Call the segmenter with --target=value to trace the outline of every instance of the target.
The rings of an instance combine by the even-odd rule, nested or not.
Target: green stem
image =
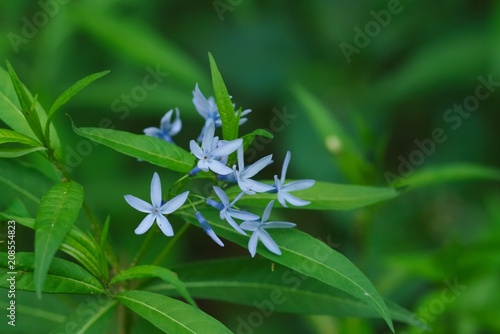
[[[170,251],[180,238],[183,236],[190,226],[190,224],[186,223],[175,235],[156,258],[153,262],[152,265],[157,265],[161,264]]]
[[[129,267],[133,267],[143,258],[151,243],[153,239],[157,234],[157,230],[156,225],[155,225],[152,230],[148,233],[146,237],[142,243],[135,257],[132,261]]]

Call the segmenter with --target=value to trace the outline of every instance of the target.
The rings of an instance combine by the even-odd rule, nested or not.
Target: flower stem
[[[157,265],[161,264],[172,248],[188,229],[190,226],[189,222],[188,224],[187,222],[174,236],[161,252],[155,259],[152,264],[153,265]]]
[[[148,234],[142,243],[135,257],[132,261],[129,267],[133,267],[143,258],[151,243],[153,239],[157,234],[156,224]]]

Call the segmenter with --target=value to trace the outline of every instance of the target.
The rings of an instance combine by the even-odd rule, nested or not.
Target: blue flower
[[[218,237],[212,229],[206,220],[198,210],[195,214],[195,215],[206,234],[219,245],[222,247],[224,247],[223,243]]]
[[[211,121],[203,137],[201,148],[194,140],[190,140],[190,147],[191,151],[199,160],[196,167],[200,170],[208,171],[209,169],[218,174],[225,175],[232,173],[232,169],[226,166],[228,155],[237,150],[242,144],[242,139],[238,139],[230,141],[219,141],[218,137],[214,137],[215,127]],[[193,175],[193,170],[189,175]]]
[[[214,97],[210,96],[208,99],[203,95],[198,86],[197,83],[193,92],[193,97],[192,101],[198,113],[205,119],[205,123],[199,136],[197,140],[200,143],[207,129],[209,123],[212,122],[214,123],[215,127],[221,127],[222,123],[219,111],[215,101]],[[242,111],[240,117],[244,117],[251,112],[250,108]],[[241,125],[247,121],[247,118],[240,118],[239,125]],[[234,113],[237,115],[237,112]]]
[[[310,201],[306,201],[298,198],[288,193],[297,190],[302,190],[313,186],[315,182],[314,180],[303,180],[295,181],[284,185],[287,170],[291,157],[290,151],[288,151],[286,155],[284,163],[282,168],[281,179],[278,179],[277,175],[274,176],[275,182],[273,189],[270,193],[277,193],[278,200],[283,207],[287,207],[286,201],[295,206],[302,206],[310,204]]]
[[[152,179],[150,195],[152,205],[132,195],[125,195],[124,197],[128,204],[137,210],[148,214],[134,231],[138,235],[143,234],[151,228],[155,220],[159,227],[166,236],[173,236],[174,234],[172,227],[167,218],[162,215],[164,215],[172,213],[182,206],[188,197],[189,191],[187,191],[177,196],[165,203],[162,202],[162,197],[161,182],[157,173],[155,172]]]
[[[242,146],[237,150],[238,164],[238,169],[236,169],[236,166],[233,166],[233,174],[228,177],[228,181],[236,181],[243,192],[249,194],[254,194],[257,192],[263,192],[272,191],[275,187],[250,179],[268,165],[272,163],[272,155],[269,155],[259,160],[253,164],[245,167],[244,164],[244,159],[243,148]]]
[[[296,224],[288,222],[266,222],[269,217],[274,203],[274,201],[270,201],[270,202],[265,209],[261,220],[246,221],[241,224],[240,227],[245,230],[253,232],[248,244],[248,248],[251,255],[253,258],[255,256],[257,247],[258,240],[261,240],[265,247],[274,254],[281,255],[281,251],[276,243],[265,229],[272,228],[291,228],[296,226]]]
[[[145,135],[162,139],[168,142],[173,143],[172,136],[177,135],[180,131],[182,127],[182,123],[179,114],[178,108],[176,108],[176,119],[172,122],[171,120],[173,112],[173,109],[168,111],[161,119],[160,128],[153,127],[149,127],[143,130]]]
[[[244,220],[255,220],[259,219],[259,216],[248,212],[237,210],[232,208],[234,205],[244,194],[243,192],[241,193],[230,203],[228,198],[224,191],[220,188],[214,186],[213,188],[222,203],[213,200],[207,197],[206,203],[219,210],[220,210],[220,218],[226,220],[235,230],[244,235],[246,234],[238,225],[233,218]]]

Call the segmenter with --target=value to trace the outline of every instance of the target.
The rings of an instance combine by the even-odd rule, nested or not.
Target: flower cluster
[[[250,255],[255,256],[259,239],[267,249],[280,256],[281,251],[266,229],[275,228],[290,228],[297,225],[289,222],[268,221],[274,204],[274,200],[270,200],[261,217],[253,213],[238,209],[236,203],[244,196],[250,196],[260,193],[267,193],[276,194],[277,201],[285,208],[287,204],[295,206],[304,206],[310,203],[289,193],[314,186],[315,180],[303,180],[285,183],[287,170],[291,159],[290,150],[286,154],[280,177],[274,175],[274,183],[268,184],[253,180],[254,176],[267,166],[273,163],[272,154],[264,157],[252,164],[245,166],[243,139],[237,139],[229,141],[219,139],[215,134],[217,128],[222,126],[220,113],[213,97],[206,98],[196,84],[193,94],[193,103],[197,111],[204,119],[205,123],[197,140],[191,140],[189,145],[191,152],[197,159],[196,166],[189,172],[189,176],[193,176],[202,171],[215,173],[221,185],[236,183],[240,191],[232,201],[220,186],[212,186],[218,201],[210,197],[204,199],[204,203],[218,210],[221,219],[225,221],[240,234],[247,235],[245,231],[252,232],[248,245]],[[174,233],[168,219],[164,216],[178,210],[188,200],[189,190],[176,196],[167,202],[163,201],[159,176],[155,172],[151,184],[151,204],[131,195],[124,196],[127,203],[137,210],[148,214],[135,230],[135,234],[143,234],[156,222],[163,233],[171,237]],[[172,118],[174,110],[169,110],[161,120],[160,128],[149,127],[144,130],[145,134],[173,143],[172,137],[180,132],[182,125],[178,109],[175,108],[175,119]],[[195,216],[203,229],[218,245],[224,246],[207,221],[191,202],[195,212]],[[228,166],[229,156],[235,152],[237,156],[237,165]],[[241,112],[240,117],[248,115],[252,110],[248,109]],[[239,126],[246,122],[247,118],[240,118]],[[236,220],[243,221],[238,224]]]

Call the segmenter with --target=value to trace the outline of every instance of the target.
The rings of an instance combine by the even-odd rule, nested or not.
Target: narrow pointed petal
[[[306,201],[298,198],[288,193],[283,193],[283,196],[286,201],[295,206],[304,206],[310,204],[310,201]]]
[[[181,121],[178,108],[176,108],[176,117],[175,121],[171,123],[169,134],[172,136],[176,135],[177,134],[181,131],[182,127],[182,121]]]
[[[174,235],[174,232],[172,227],[170,223],[167,218],[162,215],[158,215],[156,221],[159,227],[164,234],[169,237]]]
[[[281,183],[283,184],[285,181],[286,174],[289,163],[291,158],[291,154],[288,150],[283,164],[281,176]]]
[[[202,117],[206,119],[207,117],[207,112],[209,109],[209,105],[207,100],[200,90],[198,86],[198,84],[196,84],[195,89],[193,92],[193,97],[192,101],[197,111]]]
[[[252,257],[254,257],[256,253],[257,246],[258,240],[258,231],[255,231],[252,235],[249,240],[248,247],[248,249]]]
[[[261,193],[273,190],[274,188],[273,186],[249,179],[244,179],[243,182],[247,191]]]
[[[315,184],[315,180],[298,180],[300,181],[295,181],[282,186],[282,190],[284,190],[288,192],[293,191],[306,189],[311,187]]]
[[[220,162],[216,160],[210,160],[212,161],[208,162],[208,168],[214,172],[221,175],[226,175],[232,173],[233,171],[232,169],[226,166]],[[199,167],[202,169],[204,168]]]
[[[199,159],[203,159],[204,154],[203,151],[199,145],[193,140],[191,140],[190,143],[190,149],[193,154]]]
[[[273,162],[272,159],[272,154],[261,159],[249,166],[247,166],[243,172],[245,178],[251,178],[271,163]]]
[[[163,116],[161,120],[160,125],[162,129],[170,128],[171,121],[171,117],[173,112],[173,109],[171,109]]]
[[[240,186],[241,191],[247,194],[254,195],[255,193],[256,192],[251,189],[252,185],[251,182],[247,182],[251,180],[243,179],[242,179],[238,177],[237,179],[238,183],[239,188]]]
[[[258,221],[246,221],[241,224],[240,223],[240,227],[244,230],[251,231],[256,231],[259,227],[262,224]]]
[[[238,232],[243,235],[247,235],[239,225],[234,221],[230,215],[226,215],[226,220],[229,224],[230,225]]]
[[[125,195],[124,197],[127,203],[135,209],[141,212],[147,213],[151,213],[153,209],[152,204],[148,203],[143,200],[136,197],[132,195]]]
[[[296,224],[288,222],[274,221],[272,222],[266,222],[263,227],[266,229],[271,228],[292,228],[296,226]]]
[[[240,172],[244,170],[244,155],[243,146],[240,146],[237,151],[238,171],[239,170]]]
[[[147,127],[149,128],[145,128],[143,131],[145,135],[153,137],[160,137],[161,135],[161,130],[159,128],[153,127]]]
[[[243,220],[250,221],[255,220],[259,220],[260,218],[259,216],[249,212],[232,209],[228,209],[227,213],[232,217]]]
[[[280,255],[281,255],[281,251],[276,243],[272,238],[266,230],[260,229],[258,234],[259,238],[268,250],[275,254]]]
[[[229,204],[229,207],[231,207],[246,193],[242,192]]]
[[[277,197],[278,201],[282,206],[286,208],[288,207],[286,203],[285,196],[289,194],[287,193],[282,191],[278,191],[278,195]]]
[[[185,192],[178,195],[161,206],[160,211],[163,214],[169,214],[175,211],[181,206],[184,204],[189,194],[189,190]]]
[[[242,139],[234,139],[236,140],[229,141],[223,145],[217,148],[211,152],[211,156],[216,157],[221,157],[226,156],[232,153],[238,149],[242,144]]]
[[[266,207],[262,216],[262,222],[266,222],[268,219],[270,215],[274,204],[274,200],[271,200],[267,206]]]
[[[211,151],[213,139],[214,139],[215,128],[214,124],[212,120],[207,120],[206,125],[205,132],[202,141],[202,147],[205,152],[207,152]]]
[[[151,184],[151,189],[150,194],[152,206],[155,208],[159,208],[161,206],[162,198],[161,182],[158,174],[155,172],[152,179]]]
[[[150,229],[153,224],[157,214],[151,213],[144,218],[134,232],[135,234],[139,235],[143,234]]]
[[[223,190],[221,188],[214,186],[213,188],[215,192],[221,201],[225,208],[226,207],[229,205],[229,200],[227,196]]]
[[[212,229],[209,230],[204,232],[211,238],[211,239],[219,245],[219,246],[224,247],[224,244],[215,233]]]

